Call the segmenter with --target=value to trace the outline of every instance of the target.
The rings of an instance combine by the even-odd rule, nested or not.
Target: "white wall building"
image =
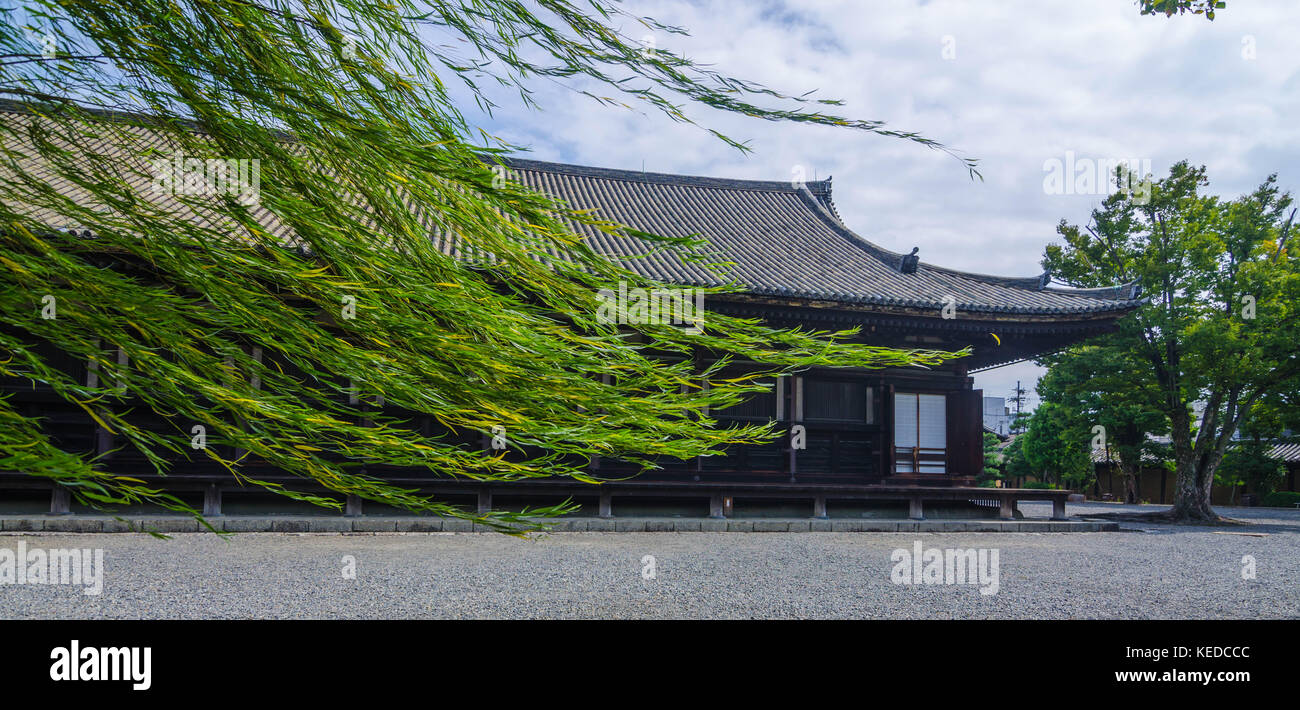
[[[988,429],[1004,436],[1009,435],[1012,416],[1008,408],[1004,397],[996,397],[984,396],[983,401],[983,425]]]

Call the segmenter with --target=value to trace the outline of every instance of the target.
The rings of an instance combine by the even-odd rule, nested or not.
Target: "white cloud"
[[[1043,194],[1043,161],[1066,154],[1111,158],[1149,158],[1157,176],[1181,159],[1208,166],[1212,189],[1227,196],[1249,191],[1272,172],[1280,172],[1283,187],[1295,186],[1300,156],[1300,50],[1289,33],[1297,10],[1292,4],[1231,2],[1211,23],[1200,17],[1142,17],[1131,0],[1099,0],[1087,3],[920,1],[802,0],[788,3],[745,0],[628,0],[626,10],[690,29],[692,37],[656,36],[657,47],[677,50],[730,74],[796,94],[816,88],[820,97],[843,99],[845,116],[888,121],[891,128],[916,131],[979,159],[984,182],[972,182],[958,161],[912,143],[845,130],[758,121],[697,107],[689,115],[734,137],[749,139],[755,153],[743,156],[701,130],[676,123],[648,109],[642,114],[603,106],[551,83],[537,86],[542,112],[514,112],[508,94],[488,129],[532,148],[534,158],[620,168],[756,179],[788,179],[795,164],[820,177],[834,174],[836,206],[849,227],[887,247],[904,251],[919,245],[922,259],[958,269],[1009,275],[1037,275],[1044,245],[1054,239],[1057,221],[1084,222],[1100,197]],[[1006,376],[989,372],[976,382],[1001,395]],[[943,59],[945,36],[955,42],[956,58]],[[1031,379],[1033,367],[1021,367],[1013,374]]]

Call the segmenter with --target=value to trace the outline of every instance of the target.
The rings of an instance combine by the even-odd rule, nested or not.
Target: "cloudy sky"
[[[1294,190],[1300,182],[1300,48],[1295,38],[1299,9],[1290,0],[1230,0],[1212,23],[1199,16],[1139,16],[1134,0],[972,2],[960,0],[706,0],[625,0],[628,11],[689,29],[691,36],[654,36],[655,47],[682,52],[723,72],[795,94],[815,89],[820,97],[843,99],[845,116],[886,121],[894,128],[918,132],[979,160],[983,181],[972,180],[957,159],[912,143],[848,130],[763,122],[700,108],[689,113],[703,124],[749,142],[754,152],[744,155],[698,128],[672,122],[660,114],[602,107],[568,87],[547,83],[535,85],[542,111],[521,110],[505,95],[495,117],[470,116],[493,133],[532,149],[529,157],[605,167],[738,178],[787,180],[801,166],[810,178],[833,175],[836,206],[850,228],[887,248],[905,252],[917,245],[923,260],[958,269],[1013,276],[1037,275],[1043,251],[1060,219],[1083,223],[1103,195],[1048,194],[1043,187],[1047,160],[1134,159],[1160,176],[1182,158],[1208,167],[1213,192],[1240,195],[1276,171],[1284,187]],[[1006,395],[1017,379],[1033,382],[1041,370],[1029,363],[978,374],[975,383],[989,395]],[[647,33],[629,23],[624,31],[639,38]]]

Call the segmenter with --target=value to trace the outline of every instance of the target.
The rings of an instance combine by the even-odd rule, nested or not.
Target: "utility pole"
[[[1013,390],[1011,399],[1015,404],[1015,414],[1012,421],[1011,428],[1012,433],[1019,433],[1022,429],[1022,407],[1025,397],[1026,390],[1021,385],[1021,381],[1018,380]]]

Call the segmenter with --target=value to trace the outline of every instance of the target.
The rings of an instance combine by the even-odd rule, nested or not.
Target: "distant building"
[[[1163,457],[1144,450],[1138,472],[1138,494],[1141,499],[1162,504],[1173,500],[1176,472],[1165,467]],[[1300,493],[1300,442],[1295,441],[1292,430],[1285,430],[1283,438],[1268,441],[1271,445],[1265,454],[1270,458],[1282,462],[1286,468],[1284,478],[1276,487],[1277,491]],[[1095,468],[1096,477],[1093,485],[1094,494],[1101,497],[1123,499],[1122,480],[1118,473],[1118,455],[1114,449],[1094,447],[1091,452],[1091,458]],[[1235,505],[1237,500],[1233,489],[1216,483],[1212,490],[1213,502],[1217,505]],[[1168,436],[1159,436],[1147,434],[1148,441],[1169,446],[1173,440]],[[1234,441],[1231,446],[1239,445]]]
[[[1012,418],[1004,397],[998,397],[984,396],[983,401],[983,424],[986,429],[1004,437],[1009,435]]]

